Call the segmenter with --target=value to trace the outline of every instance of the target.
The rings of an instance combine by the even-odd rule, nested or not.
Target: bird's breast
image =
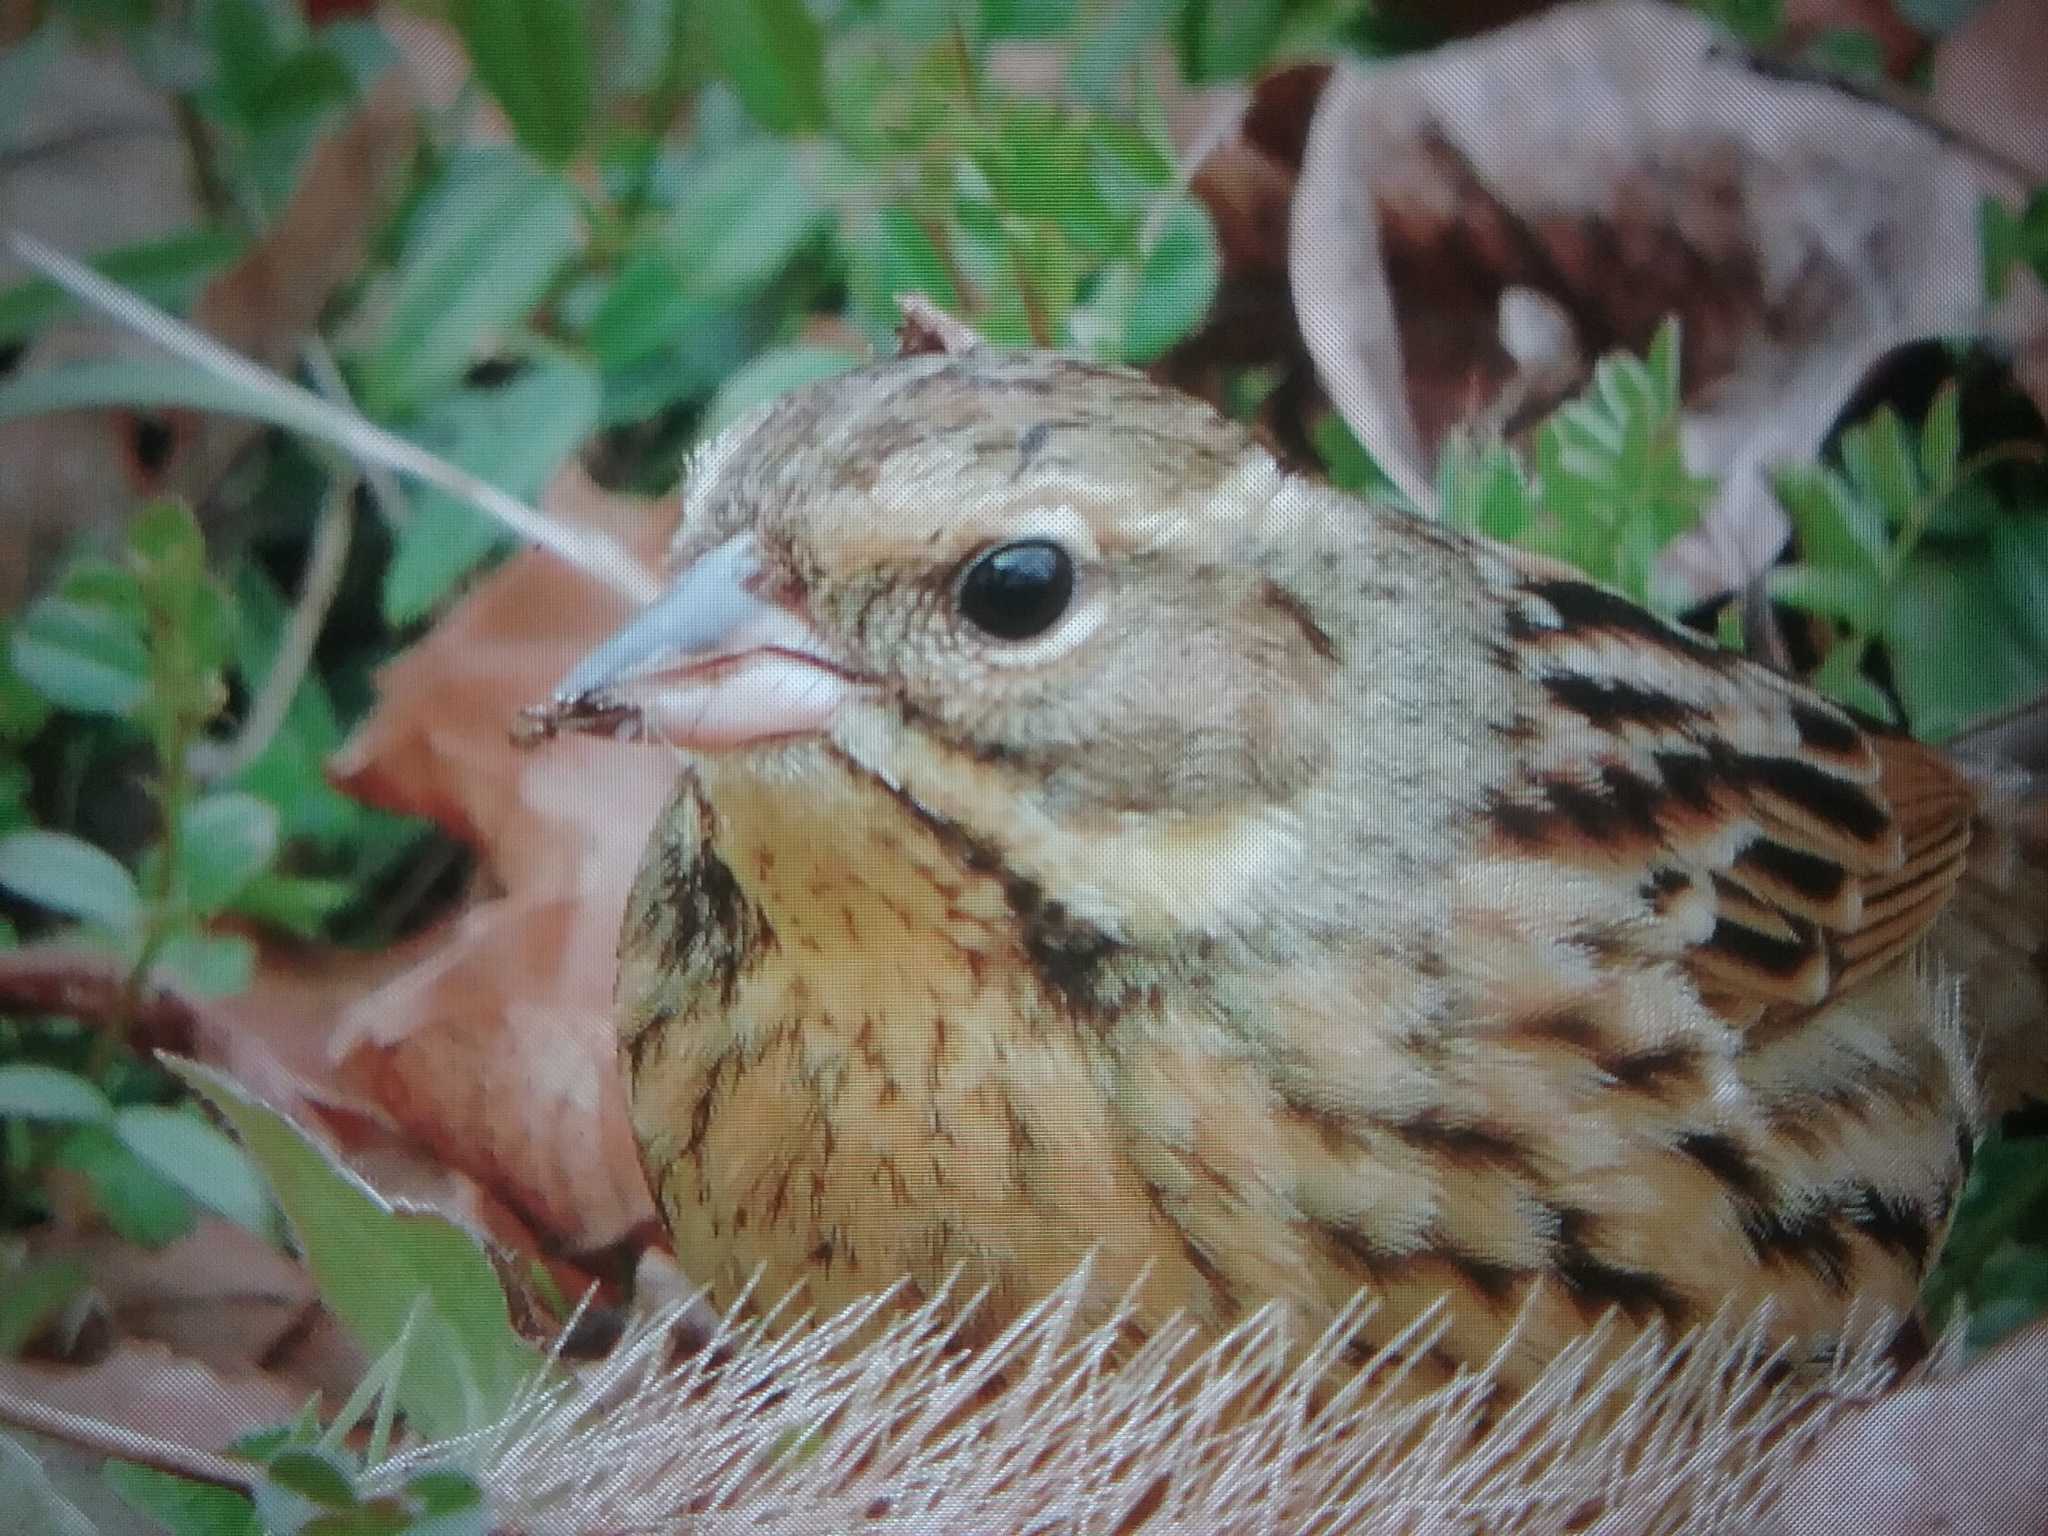
[[[1113,1299],[1161,1251],[1171,1224],[1127,1153],[1128,1134],[1115,1107],[1119,1023],[1078,1004],[1097,985],[1085,945],[991,860],[898,808],[882,789],[823,774],[795,784],[714,769],[681,790],[645,860],[627,916],[621,955],[622,1044],[631,1082],[635,1130],[684,1268],[727,1297],[760,1266],[769,1297],[801,1285],[814,1305],[831,1305],[904,1280],[926,1292],[963,1265],[969,1286],[995,1290],[991,1319],[1054,1287],[1095,1251],[1103,1296]],[[1153,1278],[1165,1305],[1204,1304],[1199,1274]],[[1123,976],[1113,987],[1131,1010],[1164,1008],[1164,996]]]

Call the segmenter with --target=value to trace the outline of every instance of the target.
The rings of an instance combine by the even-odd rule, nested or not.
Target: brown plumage
[[[1064,358],[977,350],[906,357],[797,392],[722,436],[690,475],[670,594],[566,681],[554,714],[683,746],[677,794],[648,851],[621,937],[620,1025],[637,1134],[683,1266],[727,1299],[753,1274],[822,1308],[907,1278],[915,1301],[959,1269],[992,1295],[971,1326],[987,1337],[1093,1253],[1102,1308],[1144,1277],[1138,1334],[1178,1309],[1213,1330],[1278,1297],[1311,1337],[1363,1288],[1377,1296],[1360,1358],[1442,1298],[1446,1323],[1417,1380],[1492,1358],[1512,1388],[1603,1317],[1683,1328],[1766,1303],[1794,1353],[1822,1356],[1862,1317],[1908,1313],[1946,1227],[1980,1121],[1971,1050],[1939,955],[1981,815],[1978,783],[1926,747],[1869,734],[1823,698],[1652,617],[1571,572],[1286,473],[1232,423],[1135,375]],[[2031,928],[1953,951],[2026,971]],[[2009,1014],[2039,1001],[2007,976]]]

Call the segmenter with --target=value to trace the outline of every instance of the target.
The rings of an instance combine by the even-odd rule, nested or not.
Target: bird
[[[1510,1394],[1596,1327],[1627,1337],[1754,1313],[1793,1359],[1825,1360],[1876,1319],[1905,1339],[1987,1117],[2040,1086],[2039,987],[2027,860],[2011,855],[2030,785],[1893,733],[1552,561],[1326,485],[1202,402],[1108,363],[945,338],[780,397],[716,437],[689,468],[664,593],[564,677],[543,723],[667,744],[678,785],[648,844],[621,926],[616,1022],[636,1141],[681,1266],[723,1303],[753,1292],[824,1311],[885,1289],[915,1307],[964,1282],[978,1297],[962,1339],[989,1341],[1086,1264],[1090,1305],[1125,1310],[1137,1340],[1176,1317],[1213,1336],[1275,1302],[1308,1338],[1369,1302],[1344,1358],[1383,1364],[1396,1344],[1421,1382],[1486,1367]]]

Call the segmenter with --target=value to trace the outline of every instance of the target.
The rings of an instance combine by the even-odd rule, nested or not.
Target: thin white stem
[[[37,1433],[91,1453],[142,1465],[170,1474],[250,1494],[261,1482],[260,1471],[246,1462],[204,1452],[135,1431],[122,1425],[45,1404],[0,1388],[0,1423]]]
[[[300,593],[269,669],[240,731],[228,742],[198,741],[188,751],[187,763],[196,778],[214,784],[240,773],[265,750],[284,721],[311,659],[344,574],[351,535],[353,476],[342,474],[331,480],[316,526]]]
[[[325,341],[315,334],[306,342],[301,355],[315,391],[329,403],[353,410],[354,404],[338,365]],[[382,519],[393,530],[402,527],[410,514],[410,506],[395,477],[381,464],[361,464],[359,468]]]
[[[550,552],[644,606],[660,592],[659,579],[616,541],[600,533],[567,525],[548,517],[473,474],[372,423],[351,409],[324,401],[310,391],[263,368],[31,236],[15,232],[7,237],[14,255],[64,289],[174,355],[243,390],[270,398],[287,425],[332,443],[361,463],[383,466],[425,482],[478,508],[521,538]]]

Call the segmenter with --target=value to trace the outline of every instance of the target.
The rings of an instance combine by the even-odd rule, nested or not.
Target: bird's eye
[[[1008,641],[1029,640],[1049,630],[1066,612],[1075,590],[1075,572],[1072,560],[1061,546],[1048,540],[1028,540],[995,547],[970,564],[958,586],[957,605],[962,616],[989,635]]]

